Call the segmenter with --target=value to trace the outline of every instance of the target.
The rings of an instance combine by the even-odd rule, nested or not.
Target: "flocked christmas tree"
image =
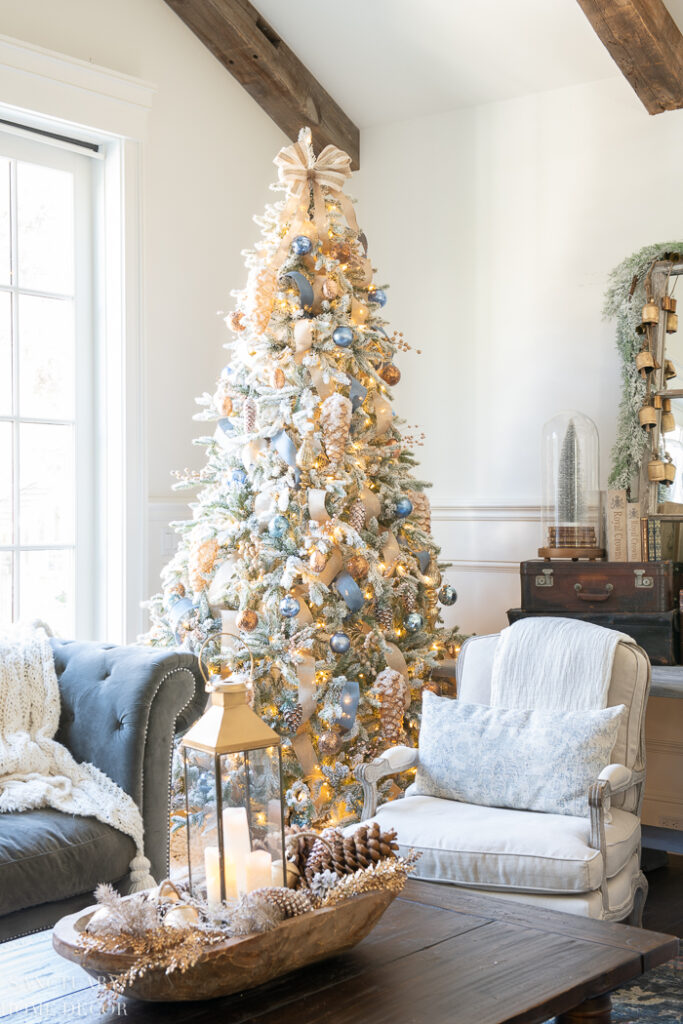
[[[424,483],[412,476],[416,461],[392,411],[390,388],[401,380],[393,358],[408,347],[400,334],[388,335],[382,313],[387,294],[375,285],[365,239],[342,185],[350,174],[350,157],[330,145],[315,159],[307,129],[297,143],[282,150],[276,159],[283,200],[265,209],[260,245],[245,254],[249,272],[245,291],[234,293],[237,309],[225,319],[235,336],[226,346],[231,353],[213,394],[198,399],[203,409],[196,418],[212,424],[212,432],[196,441],[207,448],[202,472],[185,474],[176,487],[200,487],[190,521],[176,524],[181,536],[179,551],[162,573],[163,591],[149,602],[152,625],[146,640],[156,645],[180,644],[195,651],[223,628],[241,635],[254,657],[253,708],[285,738],[284,757],[289,821],[294,824],[339,822],[358,814],[362,796],[352,770],[359,763],[397,742],[416,743],[423,686],[435,664],[460,637],[440,625],[438,603],[453,604],[456,592],[441,580]],[[242,646],[218,637],[207,644],[208,660],[230,672],[245,668]],[[193,802],[200,805],[202,779],[198,779]]]

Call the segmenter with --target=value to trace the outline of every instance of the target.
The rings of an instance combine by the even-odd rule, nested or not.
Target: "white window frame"
[[[12,161],[36,164],[68,172],[74,178],[74,226],[75,278],[73,287],[76,379],[74,419],[69,421],[24,415],[19,400],[20,365],[18,374],[14,373],[13,415],[0,417],[0,421],[13,423],[13,465],[14,487],[13,500],[14,540],[9,549],[12,553],[15,585],[14,610],[16,615],[21,594],[20,551],[39,550],[75,549],[75,636],[88,639],[96,634],[100,595],[92,580],[92,566],[98,550],[96,532],[100,516],[99,492],[94,477],[95,396],[93,392],[96,351],[93,347],[94,254],[93,191],[97,180],[95,155],[70,147],[27,137],[0,124],[0,153]],[[74,494],[76,533],[73,544],[28,545],[21,542],[21,524],[19,482],[20,471],[20,425],[27,422],[59,425],[73,422],[75,429],[75,457],[76,473]],[[20,337],[19,301],[20,295],[40,295],[59,300],[59,295],[24,288],[15,274],[9,285],[2,285],[2,291],[12,296],[12,334],[16,352]],[[13,215],[11,244],[13,253],[17,252],[16,177],[12,170]]]
[[[146,595],[147,532],[146,527],[147,480],[142,288],[142,219],[141,214],[142,166],[148,114],[156,88],[149,83],[57,53],[0,35],[0,118],[98,144],[103,157],[94,208],[98,211],[95,233],[101,258],[96,291],[98,297],[93,319],[98,340],[96,369],[102,401],[94,439],[101,532],[98,538],[98,555],[90,571],[97,575],[97,616],[92,625],[92,637],[117,642],[131,642],[144,627],[144,613],[140,606]]]

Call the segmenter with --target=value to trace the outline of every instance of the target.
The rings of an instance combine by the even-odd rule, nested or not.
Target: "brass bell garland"
[[[648,431],[652,429],[657,424],[657,412],[653,405],[645,404],[640,410],[638,415],[640,424],[642,428]]]
[[[670,461],[666,461],[664,464],[664,484],[669,485],[673,483],[675,479],[676,473],[676,468],[674,464]]]
[[[652,372],[655,368],[655,361],[653,355],[647,348],[643,348],[636,354],[635,361],[637,370],[643,377]]]
[[[642,310],[642,321],[646,324],[657,324],[659,321],[659,314],[660,312],[658,304],[652,299],[648,299]]]
[[[652,482],[663,482],[665,479],[665,464],[660,458],[650,459],[648,466],[648,479]]]
[[[675,417],[671,411],[671,399],[664,398],[662,407],[663,411],[661,421],[661,433],[669,433],[675,429],[676,427]]]

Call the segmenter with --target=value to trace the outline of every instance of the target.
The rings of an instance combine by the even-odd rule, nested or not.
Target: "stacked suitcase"
[[[653,664],[670,665],[681,662],[679,596],[683,581],[683,564],[670,561],[648,562],[621,562],[554,560],[529,560],[520,564],[522,607],[508,610],[509,623],[528,616],[562,616],[591,622],[629,634],[648,654]]]

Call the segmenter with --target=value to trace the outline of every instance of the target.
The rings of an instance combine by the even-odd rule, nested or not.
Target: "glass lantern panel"
[[[542,548],[555,552],[561,549],[598,549],[602,547],[602,522],[599,477],[599,444],[597,428],[590,418],[579,412],[562,412],[544,425],[542,445],[543,504],[542,509]]]
[[[200,896],[207,887],[207,865],[215,890],[216,882],[219,878],[217,866],[218,840],[216,807],[217,803],[215,768],[215,760],[212,754],[182,747],[183,765],[182,786],[185,798],[183,806],[174,808],[172,820],[171,845],[171,877],[177,881],[189,880],[194,893]]]
[[[235,888],[238,895],[272,884],[285,885],[285,877],[283,873],[284,855],[281,774],[279,748],[274,746],[264,749],[254,750],[238,755],[226,755],[221,758],[222,792],[222,812],[226,878],[231,891]]]

